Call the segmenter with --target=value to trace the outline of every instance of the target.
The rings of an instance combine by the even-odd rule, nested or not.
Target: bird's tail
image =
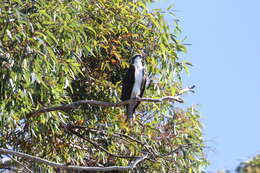
[[[126,104],[126,109],[127,121],[132,119],[133,118],[134,108],[134,104],[128,104],[127,106]]]

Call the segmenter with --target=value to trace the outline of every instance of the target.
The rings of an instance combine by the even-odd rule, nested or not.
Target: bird
[[[146,82],[145,68],[143,64],[144,58],[145,57],[139,54],[135,54],[131,59],[130,65],[124,78],[123,77],[122,87],[122,91],[121,100],[123,101],[139,97],[140,99],[143,95],[145,90]],[[126,112],[127,120],[132,119],[134,114],[135,110],[140,103],[140,101],[138,101],[126,105],[125,108],[126,108]]]

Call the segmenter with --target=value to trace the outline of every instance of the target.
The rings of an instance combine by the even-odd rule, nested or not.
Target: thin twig
[[[108,135],[105,130],[103,130],[95,128],[89,128],[85,126],[75,125],[69,124],[69,127],[67,128],[72,128],[83,129],[83,130],[92,132],[97,133],[101,133],[103,135]],[[140,144],[141,145],[146,145],[143,142],[135,138],[134,138],[131,136],[124,134],[115,132],[115,133],[110,134],[115,137],[122,137],[127,138],[135,142]]]
[[[119,155],[109,152],[108,150],[96,143],[87,138],[86,138],[78,132],[73,130],[69,128],[66,128],[66,125],[65,128],[73,134],[74,134],[79,137],[85,140],[89,143],[91,144],[95,147],[111,156],[115,157],[124,158],[129,158],[133,159],[134,158],[138,158],[137,156],[133,156]]]
[[[186,148],[190,148],[188,147],[192,146],[192,143],[188,144],[184,144],[179,146],[175,149],[169,152],[169,153],[160,154],[156,155],[159,157],[163,157],[161,158],[166,157],[175,153],[180,152],[178,151],[182,150]]]
[[[45,159],[39,158],[41,157],[34,156],[20,152],[10,150],[2,148],[0,148],[0,153],[3,154],[8,154],[23,158],[48,165],[52,167],[53,167],[70,170],[77,170],[96,171],[123,171],[132,169],[136,168],[137,164],[138,164],[144,160],[147,159],[148,155],[148,153],[145,153],[143,156],[139,157],[133,162],[127,166],[119,166],[101,167],[86,167],[82,166],[70,165],[59,163],[53,162]]]
[[[143,155],[145,156],[140,157],[134,161],[129,165],[130,167],[135,168],[137,165],[139,163],[148,157],[148,153],[147,152]]]
[[[149,151],[149,154],[153,154],[150,150],[150,146],[147,144],[143,143],[143,142],[128,135],[120,133],[114,133],[110,135],[117,137],[120,137],[128,142],[130,142],[123,138],[125,138],[129,139],[143,146],[148,153]],[[97,133],[99,133],[103,135],[108,135],[105,130],[102,130],[94,128],[89,128],[84,126],[74,125],[69,124],[66,126],[70,126],[67,128],[74,128],[78,129],[92,132]],[[131,157],[122,155],[118,155],[111,153],[106,153],[109,154],[111,156],[125,158],[138,158],[138,156],[133,156]],[[88,149],[81,147],[77,145],[70,145],[73,147],[78,148],[76,149],[88,150]],[[148,158],[146,159],[152,162],[156,162],[156,161],[150,158]]]
[[[20,165],[26,170],[31,173],[33,173],[33,171],[32,171],[22,163],[11,156],[7,155],[7,157],[8,157],[15,162]]]
[[[178,95],[181,95],[185,93],[190,92],[194,93],[195,91],[194,92],[195,85],[192,85],[191,87],[183,89],[178,92]]]

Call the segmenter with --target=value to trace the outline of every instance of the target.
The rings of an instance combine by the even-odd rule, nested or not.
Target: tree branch
[[[68,165],[54,162],[46,160],[36,156],[34,156],[20,152],[18,152],[2,148],[0,148],[0,153],[3,154],[8,154],[23,158],[34,161],[38,163],[42,163],[50,166],[53,167],[64,169],[77,170],[96,171],[115,171],[115,170],[119,171],[123,171],[132,169],[136,168],[137,164],[144,160],[148,157],[148,153],[144,153],[144,155],[140,157],[139,156],[136,160],[129,164],[129,166],[119,166],[101,167],[88,167],[72,165]]]
[[[137,98],[131,99],[116,103],[106,102],[94,100],[81,100],[73,102],[70,104],[68,104],[57,106],[45,108],[43,108],[34,112],[29,113],[29,114],[25,117],[30,118],[34,117],[42,113],[50,112],[55,111],[62,111],[74,109],[78,108],[81,105],[94,105],[102,107],[119,107],[135,102],[158,102],[169,101],[182,103],[184,102],[182,98],[179,96],[181,95],[188,92],[194,92],[194,90],[193,90],[195,86],[194,85],[191,87],[186,89],[182,89],[176,96],[167,96],[160,98]]]
[[[98,129],[94,128],[90,128],[83,126],[68,124],[67,125],[63,125],[64,128],[69,128],[65,130],[67,130],[81,138],[85,140],[86,140],[82,135],[75,131],[71,131],[70,129],[76,129],[74,128],[81,130],[97,133],[108,136],[105,130]],[[145,148],[145,151],[152,155],[154,155],[154,153],[149,150],[151,150],[148,144],[146,144],[139,140],[128,135],[120,133],[113,133],[112,136],[116,137],[120,137],[125,140],[129,142],[127,139],[130,139],[130,140],[135,142],[141,145]],[[109,155],[113,157],[125,158],[127,159],[129,158],[134,159],[139,157],[137,156],[132,156],[120,155],[112,153],[110,153],[110,152],[99,145],[91,141],[90,143],[98,148],[102,151],[107,153]],[[75,147],[79,149],[86,149],[79,146],[74,145],[73,147]],[[152,158],[147,158],[147,160],[154,162],[156,161],[151,159]],[[89,141],[89,139],[87,139],[88,143]],[[76,132],[77,134],[74,133]],[[125,137],[126,139],[124,139]],[[79,135],[81,136],[78,136]]]
[[[95,147],[111,156],[115,157],[124,158],[139,158],[135,156],[133,156],[119,155],[109,152],[108,150],[96,143],[87,138],[86,138],[78,132],[72,129],[65,126],[62,126],[71,133],[77,136],[91,144]]]
[[[26,166],[22,163],[11,156],[8,155],[9,158],[21,166],[27,171],[31,173],[33,173],[33,171],[32,171]]]
[[[95,128],[90,128],[85,126],[77,125],[69,124],[65,126],[68,128],[73,128],[85,130],[85,131],[90,132],[99,133],[103,135],[107,135],[107,132],[104,130],[99,129]],[[124,134],[115,132],[115,133],[110,134],[115,137],[123,137],[131,140],[141,145],[146,145],[143,142],[135,138],[134,138],[131,136]]]
[[[195,91],[194,92],[195,85],[192,85],[191,87],[183,89],[178,92],[178,95],[181,95],[185,93],[190,92],[194,93]]]

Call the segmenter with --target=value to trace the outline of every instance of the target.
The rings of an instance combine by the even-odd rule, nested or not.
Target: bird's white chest
[[[133,87],[133,89],[131,94],[131,98],[135,98],[140,95],[141,91],[141,87],[143,78],[143,66],[135,66],[135,81]]]

